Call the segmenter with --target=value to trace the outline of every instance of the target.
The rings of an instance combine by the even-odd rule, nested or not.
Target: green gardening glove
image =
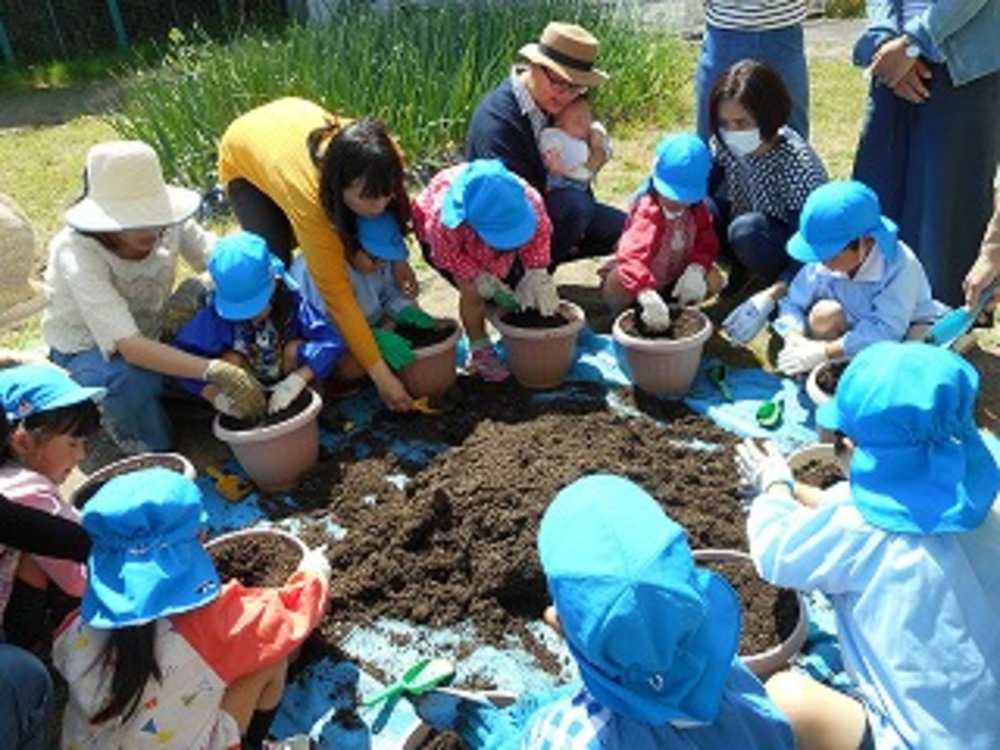
[[[392,370],[397,371],[402,369],[411,364],[415,358],[414,352],[408,342],[397,333],[381,328],[374,328],[373,334],[381,354],[383,358]]]
[[[431,330],[435,328],[436,322],[434,318],[415,305],[411,305],[402,309],[395,317],[395,321],[400,324],[427,330]]]
[[[519,306],[514,296],[503,290],[497,290],[494,294],[492,298],[497,304],[507,310],[516,310]]]

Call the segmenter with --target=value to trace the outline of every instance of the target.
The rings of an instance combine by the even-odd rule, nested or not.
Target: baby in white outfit
[[[595,173],[586,165],[590,152],[591,133],[597,133],[601,145],[610,159],[611,147],[607,131],[601,123],[594,120],[587,99],[581,96],[566,105],[554,118],[553,125],[542,130],[539,139],[539,145],[548,173],[547,185],[549,189],[560,187],[572,187],[587,190]]]

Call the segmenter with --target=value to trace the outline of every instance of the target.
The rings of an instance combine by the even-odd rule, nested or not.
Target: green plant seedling
[[[782,423],[784,404],[783,399],[778,398],[773,400],[765,402],[759,407],[756,413],[756,419],[758,424],[766,429],[776,429]]]
[[[411,667],[397,680],[379,692],[365,699],[361,705],[368,707],[385,700],[392,701],[404,694],[411,695],[420,695],[432,689],[450,683],[455,677],[455,666],[450,660],[439,658],[428,658],[420,661]]]

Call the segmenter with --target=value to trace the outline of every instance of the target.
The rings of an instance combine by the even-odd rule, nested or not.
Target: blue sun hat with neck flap
[[[711,155],[705,143],[696,135],[688,133],[673,133],[663,137],[656,148],[656,157],[652,177],[654,191],[665,198],[687,204],[696,204],[706,197],[709,173],[712,162]]]
[[[897,251],[898,226],[882,214],[878,197],[872,189],[859,181],[831,181],[815,189],[806,200],[800,217],[798,232],[787,242],[787,252],[793,258],[803,263],[823,262],[840,253],[851,242],[865,236],[871,236],[885,257],[890,260],[894,258]]]
[[[694,565],[684,529],[666,515],[651,496],[629,480],[613,475],[592,475],[577,480],[558,493],[543,516],[537,541],[541,562],[566,642],[578,665],[587,690],[606,708],[635,720],[660,725],[671,721],[709,723],[718,716],[724,689],[738,645],[741,620],[738,596],[723,577]]]
[[[973,421],[979,373],[964,359],[950,350],[916,342],[880,342],[863,349],[850,363],[838,383],[835,396],[819,408],[816,421],[825,428],[845,433],[857,445],[850,460],[850,483],[853,499],[863,517],[874,526],[894,533],[933,534],[968,531],[982,524],[1000,490],[1000,468]]]
[[[535,234],[538,219],[525,193],[525,185],[497,159],[471,161],[462,168],[444,195],[441,212],[442,223],[451,230],[466,221],[485,243],[495,250],[502,252],[512,251],[524,245]]]
[[[397,222],[394,216],[386,211],[379,215],[374,217],[357,216],[358,241],[362,248],[373,257],[389,262],[401,261],[407,259],[408,251]]]
[[[279,279],[291,289],[296,289],[297,285],[287,273],[283,262],[270,252],[264,238],[251,232],[239,231],[217,240],[207,264],[214,283],[213,304],[217,313],[224,319],[234,321],[250,320],[262,312],[273,297],[275,279]]]
[[[88,585],[82,601],[82,617],[92,628],[107,629],[137,625],[197,608],[214,600],[220,593],[219,578],[212,560],[200,542],[199,534],[208,517],[202,507],[201,492],[196,483],[178,472],[156,467],[128,473],[111,479],[98,490],[83,508],[81,523],[93,541],[88,563]]]
[[[78,384],[63,370],[54,366],[42,364],[26,364],[0,370],[0,396],[6,416],[11,423],[42,413],[75,405],[90,400],[98,402],[106,395],[106,389],[99,387],[85,387]]]

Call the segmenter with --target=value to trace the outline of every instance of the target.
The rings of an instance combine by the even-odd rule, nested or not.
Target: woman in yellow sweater
[[[373,119],[349,120],[337,117],[311,101],[285,97],[246,112],[230,123],[219,145],[219,174],[242,228],[264,237],[271,251],[288,264],[295,246],[301,248],[310,274],[324,298],[327,310],[348,345],[349,354],[342,358],[336,375],[349,381],[368,373],[385,404],[393,411],[409,411],[413,400],[384,360],[351,288],[344,250],[357,242],[357,217],[373,217],[388,212],[394,216],[404,234],[409,230],[410,204],[404,188],[402,154],[381,123]],[[403,289],[416,294],[415,276],[405,260],[397,271]]]

